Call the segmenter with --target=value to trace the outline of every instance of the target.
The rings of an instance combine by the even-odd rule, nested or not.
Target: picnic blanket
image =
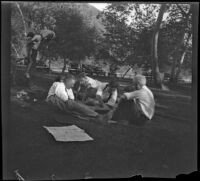
[[[84,141],[89,141],[93,140],[86,132],[75,125],[70,125],[72,126],[56,127],[50,127],[42,126],[51,134],[52,134],[56,141],[66,142],[70,142],[79,141],[77,142]]]

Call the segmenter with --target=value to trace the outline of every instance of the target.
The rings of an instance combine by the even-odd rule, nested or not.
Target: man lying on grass
[[[113,80],[108,83],[106,82],[102,82],[98,80],[93,79],[87,76],[83,73],[82,73],[78,76],[78,80],[77,82],[78,84],[77,91],[79,95],[82,93],[82,101],[84,101],[86,105],[95,106],[106,107],[106,105],[111,107],[115,106],[117,100],[118,94],[118,84],[115,80],[114,82]]]
[[[132,123],[139,124],[143,124],[152,119],[153,116],[155,111],[155,104],[154,97],[151,91],[146,85],[146,80],[145,76],[141,75],[136,75],[133,80],[133,86],[134,86],[136,90],[135,91],[123,93],[123,94],[120,98],[118,105],[115,109],[111,110],[109,114],[110,114],[109,118],[115,121],[126,120],[131,124]]]
[[[46,101],[51,105],[53,105],[57,107],[61,110],[74,115],[91,120],[96,120],[100,122],[104,122],[109,118],[105,117],[108,115],[100,115],[92,109],[86,105],[83,104],[83,103],[76,101],[72,89],[76,81],[74,76],[70,74],[68,74],[68,75],[60,77],[60,79],[56,80],[51,87],[48,93],[48,95]]]

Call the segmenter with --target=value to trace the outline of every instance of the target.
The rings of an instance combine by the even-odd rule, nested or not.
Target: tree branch
[[[178,9],[184,14],[185,17],[187,14],[180,5],[177,4]]]
[[[16,4],[16,5],[21,15],[24,26],[24,31],[25,37],[27,35],[26,26],[24,17],[21,9],[19,4],[18,3],[17,1]]]

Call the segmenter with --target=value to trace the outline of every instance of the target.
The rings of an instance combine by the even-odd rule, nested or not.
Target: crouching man
[[[85,103],[86,104],[92,106],[99,106],[104,107],[107,105],[110,107],[112,107],[116,105],[118,94],[118,86],[119,86],[117,82],[113,80],[108,83],[107,82],[103,82],[93,79],[89,77],[84,74],[80,74],[78,77],[78,81],[77,82],[79,85],[78,91],[80,91],[82,87],[83,89],[84,87],[83,94],[83,99],[82,99]]]
[[[81,103],[82,102],[75,101],[74,95],[72,89],[76,81],[74,76],[70,74],[66,75],[68,76],[63,77],[55,82],[54,82],[49,91],[46,101],[48,104],[53,105],[57,107],[61,110],[71,114],[80,116],[83,118],[100,121],[100,122],[104,122],[104,120],[107,120],[107,115],[100,115],[92,109],[89,107]]]
[[[110,119],[117,121],[122,120],[126,120],[131,124],[137,124],[141,125],[145,124],[148,120],[151,120],[154,114],[155,110],[155,103],[153,94],[150,89],[146,86],[146,80],[145,76],[141,75],[138,75],[134,77],[133,81],[134,87],[135,85],[136,90],[132,92],[128,92],[124,93],[123,94],[120,98],[118,106],[114,109],[115,110],[110,111]]]
[[[55,33],[53,31],[49,30],[41,30],[40,34],[35,34],[31,32],[28,33],[27,38],[27,42],[24,48],[25,54],[26,54],[25,57],[28,61],[25,74],[26,78],[30,79],[30,72],[33,67],[35,68],[36,64],[36,59],[38,54],[42,47],[43,47],[47,46],[50,41],[55,38]]]

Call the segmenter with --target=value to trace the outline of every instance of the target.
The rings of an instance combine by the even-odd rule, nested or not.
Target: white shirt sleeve
[[[100,88],[98,89],[97,90],[96,95],[101,96],[101,98],[103,94],[103,90]]]
[[[65,89],[65,85],[63,83],[59,83],[61,84],[58,84],[55,90],[56,97],[57,95],[61,100],[66,101],[68,100],[68,95]]]
[[[65,90],[67,91],[68,97],[69,99],[74,100],[75,99],[74,96],[73,91],[74,90],[70,89]]]
[[[52,86],[51,86],[49,90],[47,98],[48,97],[50,97],[50,96],[55,94],[55,90],[57,86],[59,83],[58,82],[54,82]]]
[[[103,95],[103,91],[105,87],[106,87],[108,83],[106,83],[98,82],[98,86],[97,90],[96,95],[98,95],[102,97]]]
[[[110,99],[108,100],[107,104],[113,106],[114,106],[117,100],[118,93],[116,89],[112,94]]]
[[[135,98],[136,96],[137,98],[137,91],[132,92],[124,93],[125,97],[126,95],[127,100],[130,100]]]

